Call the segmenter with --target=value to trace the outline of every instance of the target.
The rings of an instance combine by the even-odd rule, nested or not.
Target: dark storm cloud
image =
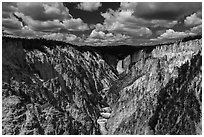
[[[202,10],[202,3],[196,2],[195,3],[189,2],[172,2],[174,3],[166,2],[158,2],[150,3],[144,2],[146,3],[141,2],[140,4],[139,2],[135,10],[134,15],[142,18],[151,20],[152,19],[158,19],[173,20],[178,19],[178,18],[188,14],[190,14],[199,10]]]

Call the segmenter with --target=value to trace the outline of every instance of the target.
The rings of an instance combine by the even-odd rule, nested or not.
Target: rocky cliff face
[[[201,114],[202,110],[202,70],[201,39],[175,43],[168,45],[157,46],[149,48],[141,48],[133,50],[126,50],[124,54],[115,53],[112,55],[104,50],[93,48],[82,48],[69,45],[58,42],[31,42],[31,40],[27,40],[7,38],[3,38],[2,49],[2,116],[2,134],[79,134],[83,135],[94,134],[202,134]],[[120,70],[120,75],[117,74],[116,70]]]
[[[111,88],[108,97],[108,102],[113,110],[111,118],[107,122],[107,126],[109,130],[108,134],[201,134],[201,123],[202,87],[201,89],[202,83],[201,68],[202,64],[201,45],[201,40],[192,40],[194,41],[182,42],[159,47],[156,47],[150,54],[143,52],[143,56],[139,56],[142,58],[137,58],[134,64],[130,67],[130,71],[124,76],[119,78]]]
[[[111,87],[111,82],[116,80],[117,76],[113,73],[107,64],[97,53],[93,54],[88,51],[84,52],[81,52],[68,45],[64,47],[59,45],[51,48],[41,45],[44,50],[42,51],[34,47],[29,50],[25,48],[29,43],[18,40],[3,39],[3,84],[2,97],[3,107],[2,116],[3,134],[100,134],[99,127],[97,120],[100,114],[100,109],[107,105],[102,95],[107,93],[102,93],[102,89]]]

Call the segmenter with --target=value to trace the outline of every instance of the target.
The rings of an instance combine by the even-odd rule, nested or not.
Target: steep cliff
[[[169,45],[165,45],[157,47],[150,53],[143,51],[143,55],[136,59],[127,74],[117,80],[111,88],[108,97],[108,102],[112,108],[112,115],[107,122],[107,127],[109,130],[108,134],[201,134],[201,112],[202,84],[201,68],[202,64],[201,47],[201,39],[190,41],[180,42]]]
[[[3,134],[100,134],[99,127],[97,120],[100,114],[100,109],[107,105],[102,96],[102,90],[111,86],[111,82],[116,80],[117,76],[113,73],[107,64],[97,53],[93,54],[89,51],[81,52],[70,46],[55,45],[54,47],[47,45],[48,46],[38,44],[42,44],[37,42],[31,48],[29,44],[29,40],[3,38],[2,65],[3,69],[2,98],[3,105],[2,116],[2,128]]]
[[[125,46],[113,47],[80,47],[61,42],[51,41],[20,39],[3,37],[2,50],[2,134],[79,134],[83,135],[94,134],[191,134],[202,134],[202,106],[202,70],[201,39],[195,39],[180,41],[175,43],[151,46],[147,47],[129,47]]]

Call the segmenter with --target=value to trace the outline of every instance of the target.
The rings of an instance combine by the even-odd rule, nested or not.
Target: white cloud
[[[59,33],[48,33],[46,34],[45,34],[42,36],[43,38],[55,40],[69,42],[73,42],[79,39],[80,39],[80,38],[73,34],[69,34]]]
[[[38,31],[55,31],[60,29],[61,27],[62,29],[62,24],[60,24],[58,20],[48,21],[50,20],[46,21],[41,21],[32,19],[30,16],[25,16],[24,14],[20,13],[16,13],[17,15],[23,19],[23,20],[28,26],[30,28],[33,30]]]
[[[69,14],[68,9],[64,7],[62,3],[7,3],[3,3],[4,11],[4,16],[2,20],[2,27],[5,33],[12,35],[23,37],[31,38],[43,38],[48,39],[57,40],[74,43],[75,42],[82,42],[82,39],[73,34],[63,33],[57,33],[59,32],[76,31],[83,31],[89,29],[88,25],[85,23],[79,18],[75,19]],[[12,15],[13,13],[20,18],[22,18],[23,22],[25,22],[26,26],[23,26],[21,22],[15,17]]]
[[[21,31],[15,32],[19,34],[16,34],[24,37],[41,37],[42,34],[43,36],[43,33],[41,32],[36,32],[31,29],[27,26],[24,26]]]
[[[74,19],[74,18],[63,20],[63,23],[60,23],[60,21],[56,19],[57,20],[49,21],[51,20],[43,21],[35,20],[29,16],[25,16],[24,14],[17,12],[19,13],[16,13],[17,15],[23,19],[26,24],[28,24],[28,26],[32,29],[36,31],[57,31],[61,29],[65,29],[71,31],[81,31],[88,30],[89,28],[87,24],[83,22],[80,18]]]
[[[69,14],[69,10],[61,3],[42,3],[3,3],[2,8],[2,27],[5,32],[16,35],[27,37],[42,37],[46,38],[51,39],[61,40],[69,42],[79,42],[87,44],[88,43],[95,45],[106,45],[114,43],[121,43],[126,42],[126,44],[131,41],[143,43],[147,42],[152,34],[151,29],[157,30],[157,27],[162,28],[167,28],[167,30],[163,29],[160,29],[156,32],[157,38],[150,40],[169,40],[186,37],[187,36],[202,33],[202,13],[200,12],[195,13],[187,17],[184,22],[189,30],[184,32],[179,32],[175,31],[171,28],[178,23],[175,19],[177,12],[179,12],[179,9],[174,7],[176,3],[172,4],[168,4],[164,7],[165,4],[161,3],[146,3],[126,2],[122,2],[118,10],[114,10],[110,9],[104,13],[100,13],[105,19],[103,23],[100,23],[89,25],[83,22],[82,18],[74,18]],[[98,2],[85,2],[77,5],[79,9],[87,11],[93,11],[97,9],[103,5]],[[73,34],[62,33],[62,32],[77,31],[83,31],[93,29],[89,36],[85,36],[85,33],[82,39]],[[23,20],[27,26],[22,26],[22,23],[18,19],[13,17],[11,13],[14,13],[23,19]],[[167,11],[172,11],[171,14]],[[151,10],[146,10],[148,8]]]
[[[28,3],[24,2],[24,3],[18,2],[20,3],[17,3],[15,9],[13,5],[5,4],[5,6],[4,10],[10,12],[10,11],[14,12],[17,16],[21,17],[26,24],[27,24],[29,28],[35,31],[51,31],[55,32],[61,29],[66,29],[70,31],[83,31],[89,29],[88,25],[81,20],[80,18],[74,19],[69,13],[68,8],[64,7],[62,3],[35,3],[37,2],[32,3]],[[9,18],[5,20],[3,26],[8,27],[19,28],[20,26],[19,27],[20,21],[18,24],[18,20],[9,19],[12,17],[9,14]],[[64,23],[59,23],[62,22]]]
[[[69,42],[74,41],[80,38],[73,34],[68,34],[66,37],[66,41]]]
[[[190,29],[191,32],[197,34],[202,34],[202,24],[197,26],[196,26]]]
[[[199,13],[193,13],[193,14],[187,17],[186,18],[184,21],[185,25],[188,26],[194,26],[202,24],[202,19],[200,17],[199,18],[197,14],[201,14]]]
[[[82,3],[78,4],[78,8],[82,10],[89,11],[94,11],[98,9],[98,8],[102,6],[103,5],[99,2],[80,2]]]
[[[65,27],[65,29],[72,31],[84,31],[89,29],[88,25],[85,23],[79,18],[76,19],[72,18],[73,19],[65,20],[64,19],[63,23]]]
[[[121,9],[126,10],[135,10],[136,6],[138,5],[137,2],[121,2],[120,7]]]
[[[157,39],[177,39],[186,37],[190,35],[195,35],[193,33],[181,32],[177,32],[172,29],[168,29],[167,31],[166,29],[166,32],[160,35]]]
[[[118,34],[120,33],[115,34],[108,32],[110,33],[105,33],[105,32],[94,29],[93,31],[92,29],[92,31],[87,39],[85,39],[84,43],[85,41],[85,43],[97,46],[103,46],[114,43],[120,43],[124,41],[128,41],[130,38],[131,37],[123,34]]]
[[[107,32],[106,37],[113,37],[114,36],[113,33],[108,33]]]
[[[3,18],[2,21],[2,26],[7,29],[14,29],[18,30],[22,28],[21,21],[20,23],[17,19],[13,18]]]
[[[105,34],[104,32],[100,31],[93,30],[90,35],[91,38],[104,38]]]
[[[99,31],[104,31],[105,30],[105,26],[100,23],[96,23],[98,24],[94,25],[95,29]]]
[[[148,37],[152,35],[152,31],[148,28],[147,27],[143,27],[139,26],[140,27],[136,26],[129,26],[131,27],[124,26],[123,28],[122,24],[119,28],[119,24],[117,28],[118,29],[114,29],[114,32],[126,34],[126,35],[130,35],[136,37]]]
[[[111,9],[106,12],[101,14],[105,19],[103,25],[107,31],[117,33],[122,33],[128,35],[130,35],[137,38],[140,37],[148,38],[149,37],[153,34],[150,28],[162,27],[167,28],[171,28],[179,22],[175,20],[161,20],[157,19],[152,20],[148,20],[141,18],[139,18],[133,15],[137,7],[137,3],[121,3],[121,6],[118,11],[117,9],[116,11],[112,10]]]
[[[150,22],[150,26],[155,27],[160,27],[171,28],[179,22],[175,20],[174,21],[164,20],[151,20]]]
[[[132,15],[134,11],[132,10],[119,10],[115,11],[111,9],[110,9],[105,13],[100,14],[108,21],[119,21],[124,23],[126,20],[130,19],[134,19],[134,15],[133,17]]]
[[[64,7],[62,3],[51,3],[33,2],[20,2],[18,3],[17,4],[18,8],[18,12],[20,12],[24,14],[26,16],[30,16],[32,19],[41,21],[45,21],[49,20],[51,21],[56,19],[61,20],[67,19],[71,18],[71,14],[70,16],[68,9],[65,7]]]
[[[17,6],[15,2],[3,2],[2,5],[2,18],[9,18],[10,17],[10,13],[11,14],[17,10]]]
[[[38,38],[43,36],[45,34],[42,32],[38,32],[34,31],[27,26],[22,27],[21,29],[15,30],[11,30],[7,29],[6,32],[12,35],[23,37],[30,38]]]
[[[130,35],[136,37],[143,37],[141,36],[147,37],[151,35],[152,35],[152,31],[148,28],[144,26],[139,25],[139,23],[137,23],[141,20],[139,20],[132,15],[134,11],[130,10],[116,10],[118,11],[109,10],[108,12],[100,14],[105,18],[104,24],[103,24],[108,31],[113,32],[123,33],[127,35]]]
[[[49,34],[43,35],[43,38],[48,39],[56,40],[63,41],[64,39],[64,35],[61,33],[51,33]]]

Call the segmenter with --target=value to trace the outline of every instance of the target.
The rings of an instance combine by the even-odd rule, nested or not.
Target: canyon
[[[64,42],[40,39],[33,39],[2,37],[2,134],[11,135],[98,135],[181,135],[202,134],[202,38],[199,36],[192,38],[188,38],[170,43],[148,46],[131,46],[125,45],[101,47],[83,46],[72,45]]]

